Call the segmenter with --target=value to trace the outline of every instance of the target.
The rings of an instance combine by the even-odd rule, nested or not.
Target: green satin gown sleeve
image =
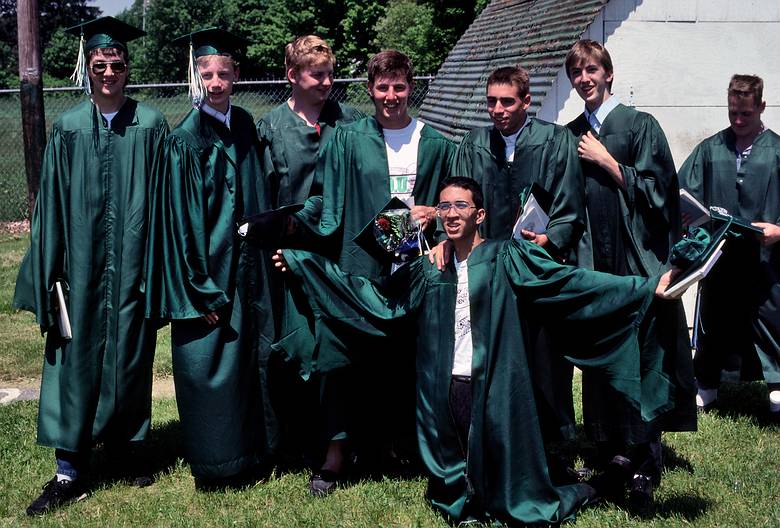
[[[152,215],[147,276],[147,317],[163,319],[190,319],[215,311],[230,301],[235,263],[231,255],[237,220],[234,216],[234,194],[229,192],[216,175],[226,174],[232,163],[226,156],[224,148],[215,148],[202,151],[172,135],[166,142],[165,154],[160,157],[152,187]]]

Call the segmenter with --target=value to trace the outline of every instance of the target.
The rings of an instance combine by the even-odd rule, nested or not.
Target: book
[[[685,189],[680,189],[680,206],[682,215],[687,215],[690,219],[689,227],[698,227],[707,222],[710,218],[710,210],[702,204]]]
[[[72,339],[72,329],[64,293],[61,281],[56,281],[54,285],[57,299],[58,315],[58,325],[61,337],[68,340]]]
[[[708,251],[704,253],[700,261],[695,263],[688,269],[678,275],[666,289],[664,293],[672,297],[679,297],[691,286],[706,277],[722,254],[722,249],[726,239],[721,239]]]
[[[516,239],[523,239],[522,230],[528,230],[538,234],[545,234],[550,220],[548,213],[552,200],[550,194],[538,185],[534,183],[527,192],[527,195],[523,204],[522,209],[513,228],[513,237]]]

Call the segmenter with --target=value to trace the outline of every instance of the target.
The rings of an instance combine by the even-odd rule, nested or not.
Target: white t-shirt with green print
[[[410,124],[401,129],[383,129],[383,133],[386,147],[390,180],[390,191],[391,197],[396,197],[402,200],[410,207],[415,205],[412,195],[417,173],[417,156],[420,137],[424,123],[412,117]]]

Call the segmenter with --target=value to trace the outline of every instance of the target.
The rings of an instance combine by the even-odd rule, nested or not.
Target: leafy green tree
[[[376,42],[376,35],[375,28],[378,21],[384,16],[386,2],[379,0],[346,0],[345,4],[346,8],[341,25],[342,31],[342,37],[341,44],[337,51],[340,65],[339,70],[342,75],[351,76],[365,76],[367,60],[379,50]]]
[[[100,15],[99,8],[87,4],[88,0],[41,0],[39,4],[39,33],[40,45],[42,52],[48,49],[57,30],[75,25],[80,22],[92,19]],[[0,0],[0,87],[18,87],[18,53],[16,0]],[[43,65],[44,73],[54,77],[59,76],[49,68],[49,63],[43,57]],[[75,62],[77,42],[71,37],[73,51],[69,54]],[[54,66],[56,70],[61,67],[60,60]]]
[[[390,0],[384,15],[375,26],[376,38],[375,42],[378,48],[385,49],[396,49],[408,55],[414,64],[416,73],[429,73],[438,68],[440,62],[433,49],[430,45],[435,31],[434,22],[434,10],[430,5],[419,4],[413,0]]]

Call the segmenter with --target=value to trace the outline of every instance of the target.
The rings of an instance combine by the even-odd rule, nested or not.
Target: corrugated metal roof
[[[532,100],[529,113],[534,116],[564,63],[566,54],[609,0],[493,0],[476,19],[451,51],[431,85],[421,108],[420,117],[447,136],[459,141],[469,129],[490,124],[485,105],[485,82],[492,71],[503,66],[518,64],[529,70]]]

